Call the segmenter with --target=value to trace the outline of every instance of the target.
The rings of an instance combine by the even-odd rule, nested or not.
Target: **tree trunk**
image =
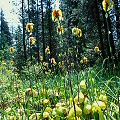
[[[50,60],[53,56],[53,50],[52,46],[53,48],[52,41],[51,35],[52,37],[51,32],[51,16],[50,18],[51,14],[50,1],[50,0],[48,2],[48,13],[49,11],[48,15],[49,13],[48,18],[48,22],[49,30],[48,28],[49,32],[49,42],[50,54]]]
[[[36,34],[37,46],[37,54],[38,64],[40,61],[40,48],[39,43],[38,30],[38,24],[37,20],[39,19],[38,10],[38,0],[37,1],[37,12],[36,25]]]
[[[23,42],[24,52],[24,56],[25,60],[27,60],[26,49],[25,34],[25,24],[24,11],[24,0],[22,0],[22,20],[23,32]]]
[[[115,47],[113,37],[112,32],[111,25],[110,17],[108,17],[108,20],[109,30],[111,33],[109,34],[110,38],[110,43],[112,51],[111,50],[113,57],[115,54]]]
[[[115,5],[115,9],[116,21],[116,25],[117,39],[116,43],[118,56],[118,61],[120,61],[120,52],[119,47],[118,47],[120,43],[119,44],[120,40],[120,8],[118,7],[120,3],[118,3],[118,0],[114,0]]]
[[[106,59],[108,56],[111,63],[112,60],[111,59],[110,46],[108,39],[109,39],[108,34],[108,28],[107,27],[105,13],[103,9],[102,11],[103,19],[105,32],[105,37],[104,44],[106,44],[107,50]]]
[[[45,55],[45,45],[44,32],[44,20],[43,7],[43,0],[41,0],[41,6],[42,18],[42,35],[43,47],[43,61],[45,61],[46,60]]]
[[[100,40],[100,44],[102,52],[102,56],[104,60],[105,58],[105,53],[104,48],[104,44],[102,34],[102,33],[101,29],[102,31],[101,27],[101,23],[99,18],[99,14],[100,15],[97,1],[95,0],[95,6],[97,18],[97,23],[98,29]]]
[[[120,4],[119,2],[118,4],[118,1],[119,0],[114,0],[115,5],[115,9],[116,13],[115,11],[116,19],[116,23],[117,33],[118,41],[120,38],[120,8],[118,6],[119,3]]]

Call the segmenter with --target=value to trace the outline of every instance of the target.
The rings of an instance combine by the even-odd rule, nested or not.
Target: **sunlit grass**
[[[2,62],[0,66],[0,83],[1,81],[0,90],[0,114],[1,120],[29,120],[27,119],[34,120],[43,120],[41,119],[54,120],[89,120],[93,119],[98,120],[98,119],[103,120],[119,119],[119,91],[120,79],[119,72],[115,75],[110,73],[110,71],[104,69],[99,67],[87,68],[78,72],[73,71],[73,72],[60,75],[56,75],[53,73],[49,73],[46,75],[42,70],[39,74],[40,68],[36,65],[32,66],[28,68],[24,68],[24,72],[20,75],[16,72],[14,67],[8,65]],[[42,69],[43,71],[46,69]]]

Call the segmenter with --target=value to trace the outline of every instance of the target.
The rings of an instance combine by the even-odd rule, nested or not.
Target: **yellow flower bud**
[[[74,67],[74,63],[71,63],[71,66]]]
[[[57,28],[57,32],[60,34],[63,34],[64,32],[64,28],[62,26],[58,26]]]
[[[85,91],[86,89],[86,81],[84,80],[83,79],[80,83],[80,87],[84,89]]]
[[[81,60],[80,63],[83,64],[84,62],[85,61]]]
[[[36,90],[32,89],[33,95],[34,97],[38,97],[38,92]]]
[[[76,33],[78,37],[81,37],[82,35],[82,30],[77,28],[77,29]]]
[[[32,114],[29,118],[29,120],[33,120],[40,119],[40,113],[36,113]]]
[[[92,105],[92,112],[96,112],[101,113],[103,109],[104,111],[106,107],[106,106],[104,102],[100,101],[94,101],[94,103]]]
[[[74,28],[76,27],[72,28],[72,34],[74,34],[78,36],[79,37],[83,36],[82,35],[82,30],[78,28]]]
[[[31,23],[27,23],[26,28],[26,29],[28,32],[32,32],[33,28],[33,25],[35,24]]]
[[[43,118],[45,118],[45,119],[50,117],[49,113],[48,112],[44,112],[43,114]]]
[[[75,117],[75,111],[76,109],[76,116],[79,117],[82,113],[82,111],[80,107],[78,107],[75,103],[75,110],[74,109],[74,105],[70,110],[68,115],[68,119],[73,118],[71,117]]]
[[[11,65],[14,65],[14,61],[11,61]]]
[[[48,45],[46,49],[45,48],[45,53],[48,54],[50,54],[50,50]]]
[[[43,56],[40,56],[40,60],[43,61]]]
[[[10,115],[9,120],[17,120],[16,116],[11,116]]]
[[[84,105],[90,104],[90,101],[86,96],[84,100]]]
[[[53,111],[53,109],[49,107],[46,107],[45,111],[44,112],[52,113]]]
[[[38,97],[38,92],[35,90],[31,88],[27,88],[25,94],[27,96],[31,96]]]
[[[84,63],[88,62],[88,58],[86,57],[83,58]]]
[[[107,96],[102,94],[100,94],[99,99],[100,100],[106,103],[107,103],[108,99],[107,101]]]
[[[103,110],[107,109],[106,108],[106,107],[105,103],[101,101],[97,101],[99,107]]]
[[[74,99],[74,100],[76,104],[81,103],[84,101],[84,96],[82,92],[80,92],[78,97],[78,94]]]
[[[67,112],[67,109],[64,107],[61,106],[56,109],[56,114],[60,116],[64,116]]]
[[[44,99],[43,104],[44,105],[49,103],[49,100],[48,99]]]
[[[34,44],[36,40],[35,41],[34,37],[30,37],[29,39],[31,44]]]
[[[100,52],[99,47],[96,46],[94,49],[95,52],[99,52],[99,50]]]
[[[72,96],[67,103],[68,105],[72,105],[73,101]]]
[[[84,113],[86,114],[90,114],[92,106],[91,108],[91,105],[87,104],[89,105],[85,105],[84,108]]]
[[[14,48],[12,47],[10,47],[10,51],[11,53],[14,52]]]
[[[52,20],[55,21],[62,20],[63,19],[62,16],[62,11],[60,10],[54,10],[52,13]]]
[[[103,9],[105,12],[110,10],[113,9],[114,3],[112,0],[103,0],[102,4],[103,8]]]

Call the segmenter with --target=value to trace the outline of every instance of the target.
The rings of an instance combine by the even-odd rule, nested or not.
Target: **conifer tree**
[[[3,50],[4,50],[5,46],[7,45],[8,46],[12,45],[12,39],[11,41],[12,37],[11,39],[11,34],[9,30],[8,24],[4,17],[4,13],[2,9],[1,8],[0,19],[1,22],[0,27],[0,31],[1,35],[0,40],[0,49]]]

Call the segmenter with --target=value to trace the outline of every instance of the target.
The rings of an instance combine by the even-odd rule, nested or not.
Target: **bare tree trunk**
[[[105,57],[104,45],[102,33],[101,29],[102,31],[101,24],[99,17],[100,18],[99,14],[100,15],[97,1],[95,0],[95,5],[96,11],[97,15],[96,13],[97,17],[97,21],[98,29],[100,40],[100,44],[102,52],[102,54],[103,60]]]
[[[109,37],[108,39],[108,28],[107,27],[105,13],[103,9],[102,11],[103,19],[105,32],[105,37],[104,44],[107,49],[107,52],[106,57],[109,57],[110,63],[112,60],[111,59],[110,46],[109,42],[108,41]]]
[[[120,38],[120,8],[118,6],[118,0],[114,0],[115,5],[115,9],[116,21],[117,33],[118,41]],[[120,3],[119,2],[119,4],[120,4]]]
[[[24,11],[24,0],[22,0],[22,20],[23,32],[23,42],[24,52],[24,56],[25,60],[27,60],[26,49],[25,34],[25,24]]]
[[[29,21],[30,23],[32,19],[33,20],[32,16],[34,15],[34,11],[33,8],[34,10],[33,4],[33,0],[32,0],[31,5],[32,3],[32,13],[28,15],[31,17],[29,17]],[[32,63],[32,45],[30,41],[30,59]],[[28,0],[28,1],[29,1],[30,0]],[[29,8],[28,9],[29,11]],[[33,22],[33,21],[32,20],[32,22]]]
[[[112,55],[115,55],[115,47],[113,37],[112,32],[111,25],[110,17],[108,17],[108,20],[109,30],[111,33],[109,34],[110,38],[110,44],[112,49],[111,53],[112,51]]]
[[[115,9],[116,21],[116,28],[117,36],[117,40],[115,44],[117,47],[116,46],[118,55],[118,61],[120,61],[120,51],[118,45],[119,47],[120,41],[120,7],[118,7],[120,3],[119,4],[120,1],[118,0],[114,0],[115,5]]]
[[[48,18],[48,22],[49,30],[48,28],[49,32],[49,47],[51,52],[50,53],[50,60],[53,56],[53,52],[52,45],[51,32],[51,18],[50,20],[51,16],[50,18],[51,13],[50,4],[50,0],[47,2],[49,3],[48,6],[48,13],[49,11],[48,15],[49,13]]]
[[[43,61],[45,61],[46,60],[45,55],[45,45],[44,32],[44,20],[43,7],[43,0],[41,0],[41,6],[42,18],[42,35],[43,47]]]
[[[38,30],[38,25],[39,25],[37,20],[39,19],[38,10],[38,0],[37,1],[37,11],[35,12],[37,12],[36,25],[36,34],[37,46],[37,54],[38,64],[40,61],[40,48],[39,43]]]
[[[30,23],[30,15],[29,4],[29,0],[27,0],[28,4],[27,2],[28,8],[28,20]]]

